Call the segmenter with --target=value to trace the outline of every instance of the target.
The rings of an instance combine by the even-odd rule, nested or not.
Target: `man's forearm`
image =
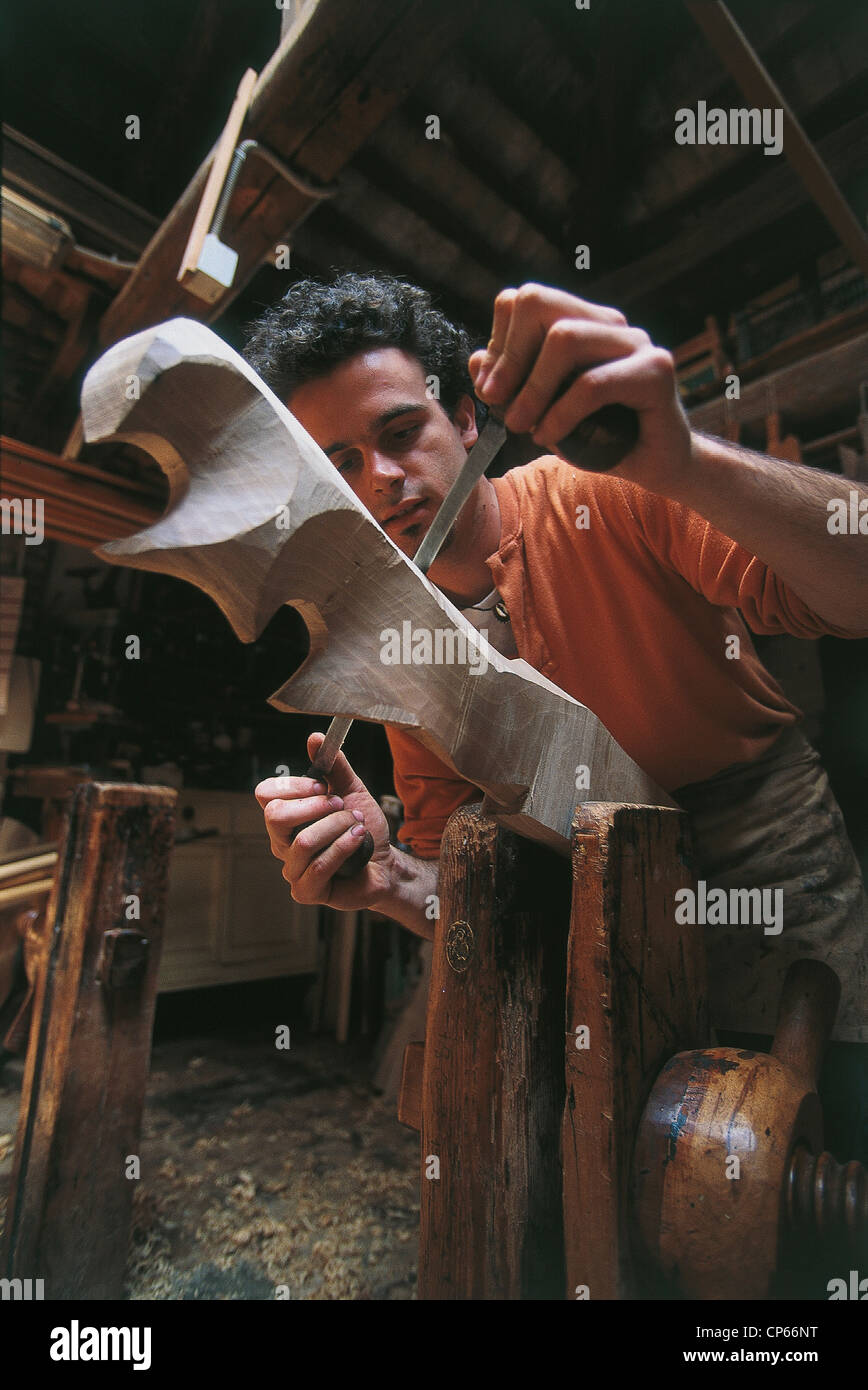
[[[848,515],[865,518],[868,513],[868,489],[848,479],[803,466],[774,459],[693,431],[691,463],[665,491],[665,495],[695,510],[715,527],[764,561],[818,616],[835,625],[856,631],[868,629],[868,537],[857,528],[841,534],[831,532],[828,524],[837,508],[829,510],[829,501],[845,501]],[[850,506],[850,491],[857,493],[855,514]]]
[[[404,926],[418,936],[433,940],[436,917],[438,913],[437,889],[439,874],[439,860],[424,860],[394,849],[389,891],[372,904],[374,908]]]

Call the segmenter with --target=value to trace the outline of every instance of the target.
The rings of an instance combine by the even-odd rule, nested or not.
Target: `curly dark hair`
[[[246,328],[249,336],[242,354],[265,382],[284,401],[300,384],[325,374],[355,354],[370,348],[397,347],[418,358],[426,374],[438,376],[440,403],[451,419],[462,395],[475,399],[467,364],[472,345],[468,332],[434,308],[428,292],[397,277],[343,272],[329,283],[307,278],[293,284],[282,299]]]

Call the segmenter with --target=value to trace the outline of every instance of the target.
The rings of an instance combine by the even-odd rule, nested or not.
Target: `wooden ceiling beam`
[[[406,206],[410,206],[440,234],[461,244],[477,261],[495,269],[505,284],[519,264],[525,269],[525,279],[558,280],[571,270],[572,262],[525,218],[500,190],[495,190],[481,172],[460,160],[450,139],[426,140],[424,116],[412,121],[403,109],[386,119],[356,161],[356,165],[377,187],[386,188]]]
[[[685,0],[686,7],[747,98],[756,108],[782,109],[783,151],[791,166],[857,266],[868,276],[868,238],[816,148],[806,134],[792,109],[722,0]]]
[[[442,0],[434,7],[422,0],[371,0],[363,6],[352,0],[312,0],[301,12],[258,80],[241,136],[261,141],[310,180],[325,184],[334,179],[359,147],[464,30],[475,10],[475,0]],[[179,314],[209,322],[219,317],[273,250],[317,206],[316,200],[290,185],[261,161],[248,160],[221,237],[240,255],[234,283],[213,305],[195,299],[177,283],[176,275],[214,155],[213,149],[146,249],[137,268],[102,320],[99,337],[104,347],[150,324]]]
[[[566,229],[567,209],[575,205],[582,189],[574,170],[549,149],[533,129],[503,102],[464,57],[452,53],[447,60],[431,67],[419,87],[419,95],[429,112],[441,118],[441,137],[452,142],[465,166],[483,168],[488,186],[504,191],[513,207],[518,208],[530,224],[556,247],[562,246],[567,266],[571,266],[571,233]]]
[[[784,217],[800,211],[809,201],[803,186],[789,167],[784,164],[731,196],[711,205],[684,231],[627,265],[590,281],[586,292],[588,297],[600,303],[624,306],[650,298],[655,292],[683,277],[687,271],[706,263]],[[834,174],[843,181],[857,174],[868,164],[868,116],[862,116],[840,128],[819,142],[819,149]]]
[[[551,16],[547,7],[541,6],[536,13],[530,5],[515,6],[498,0],[485,0],[476,33],[479,40],[473,59],[483,77],[512,112],[526,122],[552,151],[572,170],[583,155],[582,141],[576,139],[577,129],[586,130],[595,110],[599,110],[600,91],[596,78],[597,57],[587,37],[587,17],[573,9],[566,27],[572,41],[564,44],[560,34],[549,27]],[[627,44],[622,42],[622,52],[626,52]]]
[[[375,229],[375,235],[388,257],[393,255],[412,268],[414,274],[423,284],[436,283],[447,284],[458,297],[492,311],[494,298],[502,287],[500,279],[488,268],[469,256],[461,245],[441,234],[412,208],[403,204],[372,184],[354,168],[346,170],[342,178],[342,191],[334,201],[336,209],[348,223],[362,230]]]
[[[8,322],[56,345],[62,341],[66,327],[66,320],[54,311],[46,308],[37,297],[8,278],[7,258],[4,254],[3,261],[4,279],[2,313],[4,323]]]
[[[470,300],[460,295],[450,280],[442,280],[432,273],[423,273],[417,257],[405,257],[396,244],[388,251],[379,238],[379,229],[359,221],[349,222],[336,207],[324,207],[313,222],[300,227],[294,239],[294,249],[312,268],[314,275],[323,276],[335,269],[368,273],[388,273],[406,276],[409,280],[421,281],[441,310],[469,328],[484,333],[490,324],[491,306],[489,301],[476,297]]]
[[[4,123],[3,128],[3,179],[11,186],[40,204],[68,219],[121,253],[139,256],[160,220],[14,129]]]
[[[629,229],[643,235],[651,221],[714,196],[714,182],[725,177],[751,154],[740,146],[676,146],[673,137],[675,107],[694,107],[701,97],[710,106],[731,106],[732,79],[700,32],[678,54],[677,62],[655,74],[646,87],[635,117],[645,142],[645,154],[623,209]],[[860,57],[865,45],[865,26],[856,9],[839,17],[839,25],[832,26],[822,9],[794,21],[772,40],[755,44],[764,56],[774,58],[777,71],[798,99],[803,121],[811,119],[844,87],[860,80]],[[755,40],[774,12],[757,9],[750,18]],[[805,50],[811,53],[810,63],[805,63]]]

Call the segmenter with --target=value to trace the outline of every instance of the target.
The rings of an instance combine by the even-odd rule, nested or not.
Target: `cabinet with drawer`
[[[200,836],[174,845],[170,870],[163,947],[157,989],[162,992],[293,974],[311,973],[316,970],[319,908],[294,903],[279,862],[271,853],[262,815],[252,795],[244,793],[180,790],[177,809],[177,826],[180,833],[191,830]],[[217,832],[201,837],[203,831]]]

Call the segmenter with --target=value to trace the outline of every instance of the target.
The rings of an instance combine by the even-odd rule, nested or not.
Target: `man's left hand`
[[[584,419],[606,404],[620,403],[637,411],[640,427],[638,443],[613,471],[653,491],[666,492],[689,468],[691,452],[690,428],[678,394],[672,354],[654,345],[644,331],[630,326],[620,311],[588,302],[554,288],[530,283],[500,292],[495,301],[492,334],[488,347],[471,355],[469,368],[477,395],[485,403],[505,410],[505,424],[514,433],[530,433],[537,444],[558,454],[557,445]]]

